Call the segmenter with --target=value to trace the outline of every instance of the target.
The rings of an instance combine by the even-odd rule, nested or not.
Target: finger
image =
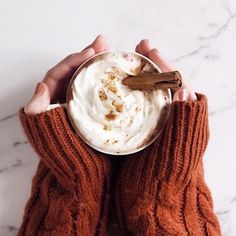
[[[92,48],[94,49],[96,54],[101,52],[106,51],[110,49],[110,47],[106,41],[105,37],[103,35],[99,35],[92,44]]]
[[[97,36],[93,43],[86,48],[81,52],[79,53],[75,53],[68,56],[63,60],[56,65],[56,66],[49,70],[43,82],[47,82],[47,77],[51,78],[56,79],[64,78],[68,76],[68,74],[73,74],[74,70],[75,69],[82,63],[89,58],[95,55],[95,54],[109,49],[109,46],[105,39],[105,37],[101,35]]]
[[[79,53],[75,53],[68,56],[54,67],[47,72],[43,80],[44,83],[48,86],[51,99],[55,99],[58,95],[59,92],[64,88],[66,84],[79,66],[81,64],[85,61],[96,54],[93,48],[89,48]]]
[[[148,56],[160,69],[162,72],[166,72],[173,71],[177,70],[168,60],[163,57],[157,49],[153,49],[149,52]],[[182,88],[189,88],[189,87],[186,83],[184,79],[182,82]],[[191,95],[194,99],[193,91],[190,90]],[[171,90],[174,92],[177,90],[175,89]]]
[[[47,83],[48,78],[49,79],[52,79],[59,80],[68,76],[69,75],[73,74],[74,70],[82,63],[86,60],[95,55],[95,52],[93,48],[89,48],[79,53],[75,53],[68,56],[60,62],[55,66],[48,71],[43,81],[43,82]]]
[[[196,94],[193,90],[189,89],[189,101],[197,101],[197,98]]]
[[[135,51],[149,58],[159,67],[162,72],[167,72],[177,70],[170,62],[161,55],[157,49],[151,49],[151,45],[149,40],[148,39],[144,39],[137,45]],[[198,100],[197,99],[196,94],[190,88],[186,83],[184,80],[182,83],[182,88],[186,88],[187,90],[186,89],[187,92],[180,90],[181,91],[174,89],[172,91],[173,95],[177,94],[176,95],[176,99],[179,99],[179,95],[181,100],[183,97],[185,98],[186,93],[188,92],[188,99],[192,101]],[[176,94],[177,90],[179,93]]]
[[[173,101],[184,101],[188,100],[189,96],[189,91],[186,89],[180,89],[178,90],[177,90],[173,97]]]
[[[150,58],[154,63],[158,65],[162,72],[166,72],[176,70],[172,64],[166,59],[162,56],[161,55],[157,49],[151,49],[150,39],[143,39],[143,40],[142,39],[138,45],[137,44],[136,51],[139,53]]]
[[[138,45],[137,44],[135,51],[136,49],[136,53],[137,52],[147,57],[148,57],[149,51],[150,53],[151,47],[150,40],[148,39],[143,39],[143,41],[142,39]]]
[[[94,50],[96,54],[101,52],[106,51],[110,49],[110,47],[106,40],[106,38],[102,35],[98,35],[95,39],[92,44],[91,44],[83,50],[87,50],[85,49],[92,47]]]
[[[139,43],[137,46],[136,44],[135,51],[135,52],[140,53],[139,47]]]
[[[167,72],[176,70],[176,68],[166,59],[161,55],[157,49],[153,49],[149,51],[148,56],[154,63],[158,65],[158,66],[162,72]]]
[[[50,96],[52,100],[54,99],[58,99],[58,97],[64,97],[66,89],[69,79],[73,75],[75,71],[79,66],[81,64],[88,59],[98,53],[105,51],[109,49],[109,46],[105,39],[105,37],[101,35],[99,35],[90,46],[85,49],[81,52],[72,54],[60,62],[54,67],[48,71],[43,81],[45,83],[48,85]],[[60,95],[59,91],[61,91]]]
[[[38,83],[33,96],[29,102],[28,102],[24,108],[25,115],[26,114],[32,114],[32,115],[40,113],[46,111],[46,110],[50,103],[50,99],[49,92],[48,88],[46,84],[42,82],[41,82],[39,83]]]
[[[173,97],[173,101],[196,101],[197,99],[195,92],[193,95],[192,92],[190,89],[184,88],[180,88],[182,89],[178,89],[175,93]]]

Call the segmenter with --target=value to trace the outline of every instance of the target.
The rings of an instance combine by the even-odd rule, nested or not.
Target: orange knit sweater
[[[120,164],[116,178],[115,195],[116,211],[121,228],[125,235],[194,235],[199,236],[204,235],[221,236],[219,224],[213,210],[211,195],[204,181],[202,162],[202,157],[206,148],[209,136],[208,125],[207,100],[205,96],[198,94],[198,102],[173,102],[171,114],[165,130],[157,141],[141,152],[119,159]],[[32,236],[41,235],[45,236],[96,235],[106,235],[109,196],[110,192],[110,161],[108,156],[92,149],[82,142],[70,125],[65,108],[57,108],[37,115],[25,115],[22,108],[19,114],[23,128],[30,142],[40,158],[38,169],[33,181],[31,196],[27,204],[22,224],[19,231],[18,236]]]
[[[203,155],[207,146],[209,135],[208,120],[207,97],[197,93],[198,101],[194,102],[173,102],[171,113],[167,126],[159,139],[151,146],[141,153],[135,154],[124,160],[120,168],[115,195],[119,222],[123,229],[126,235],[158,235],[171,236],[178,235],[182,236],[193,235],[200,236],[204,235],[211,236],[217,236],[221,235],[219,224],[217,219],[213,211],[213,204],[210,192],[206,185],[204,178],[202,160]]]
[[[40,162],[35,176],[33,180],[31,196],[27,204],[22,224],[17,236],[42,236],[97,235],[104,235],[107,227],[107,207],[109,196],[109,181],[110,163],[107,157],[90,148],[79,139],[74,133],[64,108],[55,108],[55,109],[35,115],[25,115],[22,108],[19,113],[22,126],[30,142],[40,158]]]

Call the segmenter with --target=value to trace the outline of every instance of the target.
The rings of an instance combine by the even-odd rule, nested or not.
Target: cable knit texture
[[[198,100],[195,102],[174,102],[172,106],[171,114],[165,130],[157,141],[143,151],[132,155],[122,161],[118,176],[115,196],[116,200],[116,210],[118,219],[121,227],[126,235],[161,235],[166,236],[179,235],[183,236],[192,235],[200,236],[204,235],[215,236],[221,235],[219,224],[217,219],[213,211],[213,205],[211,195],[204,180],[202,158],[207,146],[209,136],[208,119],[207,100],[204,95],[197,94]]]
[[[65,108],[57,108],[35,115],[25,115],[22,108],[19,113],[22,126],[30,142],[40,158],[40,162],[38,166],[37,172],[33,180],[31,196],[26,207],[22,224],[17,236],[60,236],[81,235],[85,236],[90,235],[106,235],[108,206],[107,205],[109,198],[109,177],[110,163],[107,157],[88,147],[72,130]]]

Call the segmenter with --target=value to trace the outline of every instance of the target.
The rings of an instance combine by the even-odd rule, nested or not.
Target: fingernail
[[[140,44],[145,43],[150,44],[150,40],[148,39],[144,39],[140,41]]]
[[[184,101],[188,100],[189,95],[189,91],[186,89],[178,89],[180,90],[176,91],[175,95],[174,93],[173,101]]]
[[[149,49],[151,48],[151,41],[149,39],[145,39],[146,44]]]
[[[197,101],[197,97],[195,93],[196,92],[192,92],[190,93],[189,94],[189,98],[187,98],[191,101]]]
[[[94,40],[93,39],[92,45],[98,40],[103,37],[101,34],[99,36],[98,34]]]
[[[45,91],[45,89],[42,83],[40,82],[39,82],[36,87],[34,94],[35,95],[41,96]]]
[[[159,53],[159,51],[155,48],[150,51],[153,51],[155,53]]]
[[[185,89],[182,89],[182,101],[184,101],[188,100],[189,94],[189,90]]]
[[[94,42],[99,39],[102,38],[103,38],[105,37],[101,34],[100,34],[95,38]]]

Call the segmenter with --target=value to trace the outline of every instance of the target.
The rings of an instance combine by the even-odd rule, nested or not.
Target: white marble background
[[[46,70],[68,54],[81,50],[87,44],[98,34],[102,33],[106,36],[114,49],[124,49],[133,50],[135,44],[142,38],[150,38],[154,45],[165,55],[171,59],[182,72],[186,80],[190,81],[196,91],[205,93],[209,99],[209,107],[211,138],[205,157],[205,169],[207,181],[212,191],[215,204],[215,210],[219,218],[224,236],[236,236],[236,156],[235,152],[236,140],[236,18],[236,0],[181,0],[177,1],[169,0],[121,0],[117,1],[105,0],[96,1],[88,0],[43,0],[39,1],[23,0],[0,0],[0,136],[0,236],[15,236],[22,218],[23,210],[30,193],[31,181],[37,165],[37,158],[27,141],[20,127],[16,113],[30,97],[37,81],[41,80]]]

